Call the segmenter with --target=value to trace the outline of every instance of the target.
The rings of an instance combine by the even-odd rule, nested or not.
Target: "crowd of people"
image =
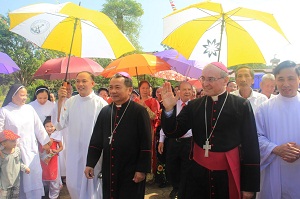
[[[78,95],[72,96],[73,86],[67,81],[58,89],[57,94],[51,93],[46,85],[38,86],[30,103],[27,104],[27,90],[22,84],[12,84],[0,110],[0,198],[16,198],[39,199],[45,195],[44,186],[49,186],[49,198],[58,198],[60,190],[65,182],[72,199],[103,199],[122,198],[144,199],[146,182],[157,183],[160,188],[172,186],[169,198],[191,199],[196,198],[249,199],[254,198],[265,199],[300,198],[298,171],[300,167],[300,137],[297,132],[300,115],[300,96],[298,92],[300,72],[295,63],[291,61],[283,61],[274,70],[274,74],[265,74],[260,84],[260,92],[254,91],[251,86],[254,82],[254,71],[246,65],[238,67],[235,71],[235,78],[230,80],[226,66],[219,62],[213,62],[205,66],[199,79],[202,84],[202,89],[197,91],[189,82],[180,82],[174,89],[169,82],[165,82],[161,87],[153,88],[147,80],[139,81],[138,89],[134,89],[131,77],[125,72],[116,73],[110,80],[108,88],[101,88],[94,92],[95,83],[93,74],[84,71],[77,74],[75,85]]]

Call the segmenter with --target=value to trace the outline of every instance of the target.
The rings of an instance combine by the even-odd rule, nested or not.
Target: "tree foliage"
[[[117,26],[128,38],[136,48],[136,49],[141,50],[142,48],[139,44],[138,40],[139,38],[140,30],[142,26],[140,20],[141,16],[145,13],[144,12],[142,8],[142,5],[134,0],[106,0],[106,2],[103,6],[102,12],[109,16],[112,20]]]

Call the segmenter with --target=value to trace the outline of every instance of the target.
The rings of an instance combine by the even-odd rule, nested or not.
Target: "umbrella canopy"
[[[53,59],[49,60],[42,64],[40,68],[35,72],[34,77],[36,79],[42,79],[51,80],[64,79],[66,74],[66,69],[68,62],[68,57],[63,57],[61,58]],[[75,79],[77,74],[82,71],[86,71],[90,72],[95,75],[99,75],[104,69],[96,62],[92,60],[87,58],[71,57],[70,58],[68,75],[68,79]]]
[[[192,5],[172,13],[164,18],[164,33],[162,43],[175,49],[188,59],[198,59],[209,63],[215,61],[223,62],[229,66],[248,63],[266,63],[265,56],[273,54],[272,50],[277,49],[281,46],[288,44],[287,39],[278,24],[273,15],[265,12],[239,7],[228,12],[224,12],[221,4],[208,1]]]
[[[181,74],[176,72],[177,71],[169,70],[163,70],[165,71],[161,71],[157,72],[151,76],[158,78],[161,78],[167,80],[183,81],[187,80],[186,79],[186,77]]]
[[[198,78],[201,76],[203,67],[207,64],[203,63],[200,63],[200,61],[191,60],[187,60],[183,55],[179,54],[176,50],[172,49],[168,50],[167,50],[155,53],[153,54],[159,57],[168,63],[171,67],[171,69],[187,77]]]
[[[35,4],[18,9],[9,13],[10,23],[10,30],[22,36],[43,48],[56,50],[80,57],[89,57],[110,58],[114,59],[128,52],[135,50],[133,46],[108,16],[101,12],[84,8],[72,3],[69,2],[61,4],[46,4],[48,3]]]
[[[202,87],[202,86],[201,82],[197,79],[191,79],[186,82],[188,82],[194,87],[198,89],[201,89]]]
[[[9,74],[20,70],[20,69],[17,65],[6,53],[0,52],[0,73],[5,74]]]
[[[155,73],[159,71],[166,70],[170,70],[170,66],[168,63],[156,56],[151,54],[133,54],[118,59],[110,63],[104,70],[101,74],[104,77],[111,77],[115,74],[119,72],[126,72],[130,75],[132,76],[136,76],[144,74],[149,74],[153,75]]]

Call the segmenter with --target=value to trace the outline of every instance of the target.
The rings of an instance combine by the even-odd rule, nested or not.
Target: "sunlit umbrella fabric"
[[[175,49],[184,56],[189,59],[196,59],[209,63],[215,61],[223,62],[227,67],[247,63],[266,63],[265,56],[272,56],[272,50],[286,45],[289,43],[283,32],[272,14],[255,10],[239,7],[228,12],[224,12],[221,4],[212,2],[204,2],[195,4],[174,12],[164,18],[164,31],[162,43]]]
[[[5,74],[9,74],[20,70],[20,69],[17,65],[6,53],[0,52],[0,73]]]
[[[64,79],[66,74],[66,69],[68,61],[68,57],[63,57],[61,58],[51,59],[42,64],[40,68],[35,72],[34,77],[36,79],[44,79],[51,80]],[[69,69],[67,75],[68,79],[75,79],[77,74],[80,72],[85,71],[91,72],[93,74],[97,76],[98,75],[104,70],[103,67],[96,62],[92,60],[87,58],[71,57],[70,58]]]
[[[10,30],[22,36],[43,48],[57,50],[69,54],[72,46],[71,54],[80,57],[87,57],[110,58],[114,59],[119,57],[125,53],[135,50],[133,46],[107,15],[101,12],[84,8],[69,2],[68,3],[58,4],[46,4],[48,3],[35,4],[18,9],[9,13],[10,21]],[[74,31],[74,40],[72,36]]]
[[[149,74],[153,75],[155,73],[159,71],[166,70],[170,70],[170,66],[168,63],[156,56],[151,54],[133,54],[123,57],[122,57],[110,63],[104,70],[101,74],[104,77],[111,77],[115,74],[119,72],[126,72],[132,76],[136,76],[144,74]]]
[[[202,70],[207,63],[202,62],[194,60],[188,60],[182,55],[175,50],[173,49],[169,49],[171,50],[166,50],[154,53],[154,55],[158,56],[159,57],[168,63],[171,67],[171,69],[187,77],[195,78],[199,78],[201,76],[202,72]]]

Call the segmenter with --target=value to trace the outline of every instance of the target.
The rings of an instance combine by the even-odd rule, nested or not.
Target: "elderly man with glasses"
[[[255,121],[252,109],[248,100],[229,94],[226,90],[226,86],[229,79],[227,69],[221,62],[213,62],[204,67],[200,81],[207,96],[190,101],[177,116],[173,110],[173,108],[177,101],[172,92],[170,83],[166,82],[163,87],[162,97],[165,109],[162,114],[162,127],[166,136],[175,138],[180,137],[187,132],[187,130],[192,129],[193,139],[192,158],[193,160],[192,165],[187,174],[186,188],[182,198],[210,198],[221,199],[238,198],[249,199],[255,197],[255,192],[259,192],[260,176],[260,170],[259,166],[260,160],[258,142]]]

